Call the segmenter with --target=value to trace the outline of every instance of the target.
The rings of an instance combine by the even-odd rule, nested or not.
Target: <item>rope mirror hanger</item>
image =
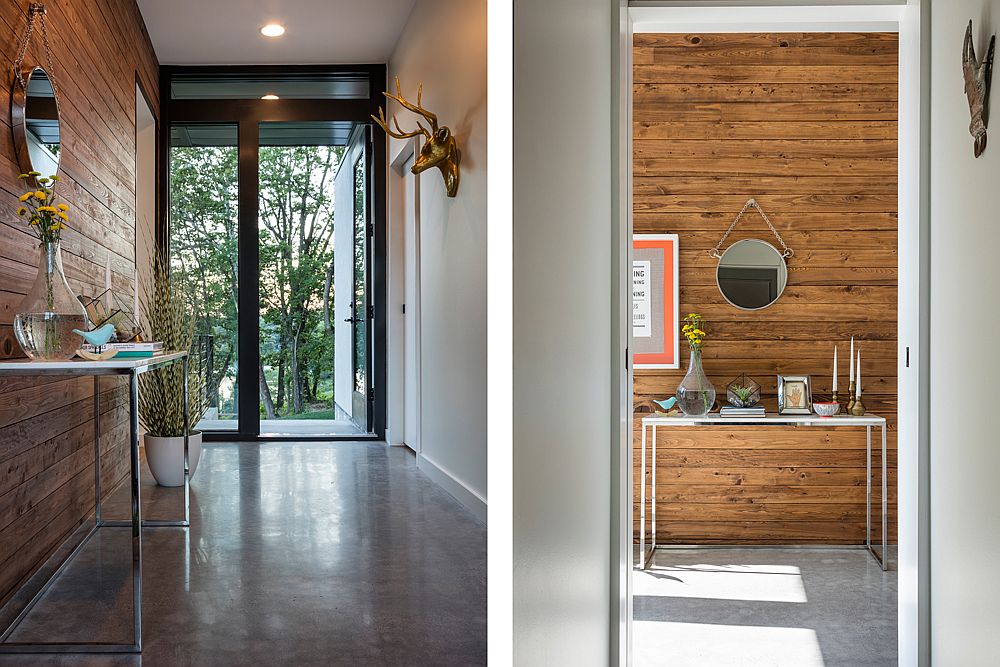
[[[745,213],[751,208],[756,209],[778,241],[782,249],[782,257],[787,259],[794,255],[794,251],[786,245],[778,232],[762,209],[754,198],[749,198],[721,238],[718,244],[713,248],[707,251],[710,256],[716,259],[721,259],[722,256],[721,249],[726,240],[740,221]]]

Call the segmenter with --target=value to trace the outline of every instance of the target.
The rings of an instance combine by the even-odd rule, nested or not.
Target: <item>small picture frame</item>
[[[777,375],[778,403],[778,413],[785,415],[807,415],[812,414],[811,380],[809,375]]]

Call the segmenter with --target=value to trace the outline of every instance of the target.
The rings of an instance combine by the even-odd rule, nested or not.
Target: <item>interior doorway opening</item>
[[[389,366],[390,385],[387,442],[393,445],[405,445],[416,454],[420,454],[420,330],[421,299],[420,278],[420,175],[411,173],[411,169],[419,151],[418,139],[411,138],[391,146],[389,178],[395,183],[391,189],[395,194],[391,204],[391,238],[389,250],[389,297],[390,309],[388,320],[390,343]]]
[[[872,294],[883,290],[881,313],[894,313],[898,319],[891,336],[865,335],[866,358],[865,392],[878,403],[880,388],[886,390],[889,408],[872,405],[870,413],[898,412],[898,434],[899,448],[890,447],[890,516],[894,505],[898,505],[899,561],[890,547],[891,581],[886,589],[885,613],[898,614],[898,626],[894,628],[888,643],[899,647],[892,655],[902,664],[914,664],[923,636],[918,613],[919,594],[926,571],[918,568],[920,552],[918,526],[925,520],[917,517],[917,494],[923,483],[919,464],[918,411],[920,316],[925,297],[918,289],[921,262],[918,243],[921,225],[919,214],[920,115],[919,6],[891,6],[877,7],[697,7],[632,8],[630,26],[637,38],[629,46],[628,82],[623,81],[622,91],[628,91],[630,121],[627,154],[632,167],[628,182],[630,224],[627,232],[679,233],[681,248],[680,299],[689,305],[679,307],[681,317],[702,303],[709,320],[723,321],[730,319],[712,300],[719,287],[713,282],[690,282],[692,269],[707,268],[695,252],[713,247],[744,202],[761,191],[771,195],[770,207],[762,196],[757,198],[775,221],[783,197],[795,194],[778,190],[791,186],[782,179],[795,178],[800,185],[810,177],[808,164],[800,162],[801,170],[774,170],[767,174],[757,169],[776,156],[790,163],[804,159],[808,141],[825,142],[823,137],[768,136],[759,132],[781,129],[780,124],[809,123],[817,127],[839,119],[813,120],[801,116],[815,100],[808,98],[827,88],[842,86],[841,99],[848,89],[870,92],[881,83],[891,87],[884,90],[883,111],[895,113],[884,137],[838,134],[829,136],[830,145],[824,156],[825,164],[834,164],[845,157],[840,153],[850,141],[869,141],[864,154],[874,158],[879,141],[899,141],[899,145],[878,159],[894,162],[892,176],[879,182],[885,193],[855,192],[856,202],[868,198],[873,206],[858,214],[890,213],[895,239],[888,239],[884,250],[896,257],[889,266],[894,284],[870,285]],[[650,659],[651,655],[678,665],[695,650],[698,660],[707,660],[705,650],[722,650],[710,656],[735,660],[753,655],[753,649],[778,645],[796,649],[797,664],[823,664],[833,658],[822,628],[796,624],[765,623],[755,629],[742,620],[731,624],[695,609],[688,620],[657,612],[657,603],[676,612],[691,605],[669,590],[673,584],[700,577],[698,598],[724,600],[727,606],[767,606],[779,602],[804,604],[819,597],[811,592],[817,574],[804,564],[812,557],[800,548],[815,538],[807,527],[798,539],[788,539],[788,535],[752,536],[757,521],[772,508],[779,510],[778,523],[791,532],[809,525],[814,517],[794,519],[801,510],[801,499],[781,513],[776,497],[747,499],[751,477],[775,491],[791,485],[776,478],[766,481],[760,475],[768,466],[751,462],[747,452],[740,452],[740,429],[734,426],[728,442],[715,446],[698,446],[698,438],[679,430],[664,428],[676,446],[660,450],[660,513],[657,526],[674,546],[709,547],[702,551],[672,549],[659,552],[653,564],[664,565],[659,572],[642,572],[628,581],[629,621],[627,645],[633,665],[661,664]],[[898,59],[882,66],[892,70],[893,81],[879,81],[877,76],[867,76],[852,83],[828,81],[793,81],[787,78],[791,68],[836,68],[836,62],[824,63],[823,48],[833,45],[824,35],[844,35],[848,33],[886,33],[898,38]],[[718,369],[721,360],[736,360],[735,347],[753,338],[722,330],[715,351],[705,365],[711,378],[713,366],[720,377],[712,377],[722,404],[726,403],[726,384],[749,369],[762,376],[789,373],[788,362],[804,365],[823,362],[823,370],[809,370],[814,382],[824,376],[817,401],[830,394],[832,347],[813,362],[793,352],[772,360],[765,341],[758,341],[756,353],[744,355],[733,373],[726,375]],[[677,383],[663,391],[666,377],[650,378],[637,369],[630,376],[630,389],[635,386],[634,408],[651,412],[664,410],[651,404],[652,396],[639,396],[660,391],[659,400],[672,395]],[[798,273],[800,287],[797,304],[807,303],[804,288],[824,285],[822,281],[810,283],[805,274],[824,265],[821,249],[808,247],[819,235],[809,231],[799,243],[805,248],[808,262],[801,264],[789,274],[789,289],[793,288]],[[799,582],[784,592],[791,596],[802,595],[806,599],[768,600],[765,586],[758,590],[737,590],[736,580],[746,584],[780,576],[785,584]],[[816,189],[798,208],[781,211],[787,225],[777,225],[779,232],[790,247],[789,233],[802,225],[796,218],[811,206],[822,205],[823,193]],[[787,59],[794,57],[795,40],[809,39],[809,33],[816,33],[815,50],[803,53],[813,63],[796,65]],[[703,624],[728,630],[723,641],[710,645],[696,636]],[[696,42],[666,45],[659,55],[649,38],[658,34],[675,36],[682,40],[696,38]],[[840,349],[840,397],[845,396],[847,368],[845,350],[849,344],[849,334]],[[719,480],[736,478],[737,494],[721,492],[713,497],[710,487]],[[719,181],[735,174],[748,187],[730,192],[715,188]],[[667,117],[654,118],[657,104],[683,89],[683,96],[674,99]],[[683,473],[699,467],[710,474],[694,486],[680,488],[692,478],[682,479]],[[722,42],[738,33],[757,41],[751,46],[727,48]],[[823,332],[835,318],[815,317],[805,318],[813,332]],[[877,563],[862,551],[855,551],[860,569],[881,571]],[[642,635],[669,639],[652,653],[641,645]],[[710,220],[716,220],[721,229],[709,240],[696,226]],[[668,185],[658,188],[655,173],[639,174],[647,169],[672,171]],[[763,456],[779,462],[782,437],[768,438],[772,452]],[[742,456],[744,464],[756,467],[756,471],[729,471],[733,455]],[[639,487],[639,449],[629,459],[635,486]],[[883,122],[891,119],[844,115],[839,120],[846,122]],[[766,40],[777,38],[774,55],[781,63],[762,62],[768,57]],[[798,541],[800,547],[790,551],[791,559],[782,560],[783,554],[773,548]],[[685,55],[693,56],[693,50],[703,51],[700,63],[686,66],[679,58]],[[772,104],[768,117],[751,118],[753,107]],[[714,80],[696,81],[684,77],[715,69]],[[633,528],[637,528],[640,505],[637,491],[632,503]],[[713,136],[683,135],[702,123]],[[795,327],[773,338],[775,348],[782,346]],[[714,519],[707,517],[701,509],[721,501]],[[682,118],[676,113],[692,105],[697,108],[695,117]],[[797,465],[778,466],[804,473],[811,467],[801,460]],[[770,233],[762,220],[752,228],[761,238]],[[874,523],[878,527],[879,479],[874,480],[876,499]],[[688,367],[681,358],[678,371],[659,372],[663,376],[679,372],[678,381]],[[871,242],[882,232],[873,228],[863,227]],[[867,110],[856,109],[861,113],[872,113],[881,103],[873,98]],[[757,318],[773,322],[782,318],[765,311]],[[740,55],[758,62],[719,62]],[[638,442],[640,414],[635,414],[633,434]],[[710,207],[725,199],[727,214]],[[766,143],[788,142],[786,149],[775,150]],[[852,521],[849,510],[837,520],[844,525]],[[896,367],[877,370],[880,358]],[[738,147],[722,145],[725,140],[745,142]],[[706,158],[711,156],[720,168],[714,172]],[[755,311],[741,314],[743,320],[753,319]],[[860,72],[860,61],[845,70]],[[773,99],[777,95],[791,95],[797,99]],[[859,307],[865,299],[855,299],[850,307]],[[810,211],[812,218],[822,217],[822,211]],[[852,289],[866,291],[860,280]],[[685,260],[685,240],[692,254]],[[878,352],[880,339],[890,343]],[[835,439],[827,449],[832,451],[841,439]],[[880,197],[887,197],[880,206],[872,202]],[[865,519],[863,502],[861,516],[862,535]],[[757,76],[762,74],[780,79],[771,81]],[[789,441],[785,454],[793,450],[794,441]],[[697,148],[700,154],[688,154],[687,148]],[[865,316],[866,321],[891,319]],[[628,544],[632,544],[633,530],[628,530]],[[852,268],[843,263],[840,268],[848,273]],[[739,194],[730,203],[725,195]],[[845,611],[844,619],[858,620]],[[630,550],[637,563],[640,554]],[[841,340],[839,332],[829,342]],[[673,466],[667,479],[664,469]],[[864,475],[857,483],[864,489]],[[748,432],[744,441],[757,436]],[[658,139],[663,142],[658,147],[651,144]],[[662,197],[664,201],[653,203],[654,197]],[[734,577],[737,572],[753,576]],[[664,558],[671,562],[665,564],[657,561]],[[841,49],[841,53],[849,54],[851,49]],[[791,660],[788,653],[778,657]],[[697,146],[685,142],[696,139]],[[737,137],[744,130],[752,133]]]

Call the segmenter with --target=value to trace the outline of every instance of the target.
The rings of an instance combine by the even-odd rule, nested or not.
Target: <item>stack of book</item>
[[[102,347],[106,350],[113,349],[119,351],[115,358],[148,358],[164,352],[164,344],[161,342],[131,342],[127,343],[109,343]],[[95,346],[87,345],[81,346],[85,351],[96,352]]]
[[[720,417],[763,417],[765,414],[765,410],[763,406],[757,406],[741,408],[732,406],[723,406],[720,410]]]

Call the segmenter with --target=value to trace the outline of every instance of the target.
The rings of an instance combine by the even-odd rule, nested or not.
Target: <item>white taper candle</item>
[[[134,323],[138,328],[140,319],[139,309],[139,301],[138,278],[138,266],[135,270],[134,281],[133,315]]]
[[[113,306],[111,293],[112,283],[112,279],[111,258],[109,252],[106,265],[106,276],[105,287],[106,291],[105,298],[105,306],[109,314]]]
[[[854,338],[852,335],[850,345],[849,368],[849,382],[854,382],[854,361],[855,357],[854,352]]]
[[[857,356],[856,386],[855,398],[858,400],[860,399],[862,391],[861,378],[861,354],[859,348]]]
[[[837,347],[835,344],[835,348],[833,362],[833,376],[832,389],[835,393],[838,387],[837,386]]]

